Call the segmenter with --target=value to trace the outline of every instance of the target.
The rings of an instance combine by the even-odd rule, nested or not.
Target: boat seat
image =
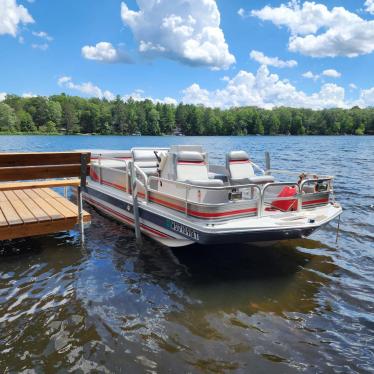
[[[206,161],[206,154],[195,151],[181,151],[176,154],[176,175],[178,181],[194,180],[203,181],[209,181],[208,169]]]
[[[186,180],[185,182],[188,184],[195,185],[193,186],[208,187],[220,187],[224,185],[223,181],[218,179],[216,180],[211,179],[207,180]]]
[[[153,150],[141,149],[137,149],[133,150],[133,157],[135,165],[142,169],[147,176],[158,176],[158,169],[157,171],[158,161],[156,155],[155,155]]]
[[[231,185],[254,184],[262,184],[271,183],[275,181],[274,177],[268,175],[256,176],[251,162],[248,155],[245,151],[232,151],[227,154],[226,159],[226,165],[230,175],[230,179]]]

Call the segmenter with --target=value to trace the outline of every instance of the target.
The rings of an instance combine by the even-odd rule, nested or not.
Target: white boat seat
[[[137,149],[133,150],[133,156],[135,165],[142,169],[146,175],[151,176],[157,176],[158,174],[157,170],[158,162],[157,158],[153,150],[141,149]]]
[[[273,176],[264,175],[260,176],[256,176],[251,162],[248,155],[245,151],[232,151],[227,154],[226,159],[226,165],[230,175],[230,181],[232,185],[251,184],[262,184],[271,183],[275,181]]]
[[[176,172],[178,181],[195,180],[209,180],[207,164],[205,158],[205,154],[195,151],[181,151],[176,154]]]
[[[209,179],[207,180],[186,180],[185,183],[190,184],[195,186],[204,187],[220,187],[224,185],[223,181],[221,180],[215,180]]]
[[[207,174],[209,175],[209,179],[214,180],[222,180],[222,181],[227,183],[228,181],[228,177],[226,175],[218,173],[210,172]]]

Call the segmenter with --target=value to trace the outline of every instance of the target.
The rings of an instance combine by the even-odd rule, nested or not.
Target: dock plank
[[[44,191],[57,200],[72,212],[76,215],[78,216],[78,207],[74,203],[67,199],[62,196],[55,191],[49,188],[43,188],[43,192]],[[90,216],[88,212],[83,211],[83,216],[84,222],[86,222],[90,221]]]
[[[0,240],[5,240],[43,235],[65,231],[70,230],[74,228],[77,222],[76,217],[71,219],[50,221],[34,223],[30,223],[22,225],[13,226],[9,226],[0,227]]]
[[[8,200],[24,223],[38,222],[37,218],[36,218],[32,213],[18,197],[13,191],[4,191],[4,193]]]
[[[42,198],[46,201],[58,211],[66,218],[70,218],[77,217],[77,214],[68,209],[68,208],[59,201],[60,199],[55,198],[53,197],[43,189],[35,189],[35,192]]]
[[[9,225],[19,225],[23,224],[23,221],[19,216],[16,211],[11,204],[7,199],[4,193],[0,191],[0,206],[1,210],[7,221]]]
[[[1,210],[0,208],[0,227],[7,226],[8,226],[8,223],[4,215]]]
[[[41,209],[46,212],[51,219],[54,220],[64,219],[65,217],[60,213],[52,206],[50,204],[37,194],[36,190],[32,189],[27,189],[23,191],[41,208]]]
[[[24,182],[0,183],[0,190],[22,190],[28,188],[33,188],[56,187],[60,187],[79,186],[81,182],[79,178],[71,178],[73,179],[56,180],[52,180]]]
[[[51,217],[33,201],[24,191],[20,190],[15,190],[14,192],[22,202],[26,205],[28,209],[32,212],[39,222],[47,221],[51,221]]]

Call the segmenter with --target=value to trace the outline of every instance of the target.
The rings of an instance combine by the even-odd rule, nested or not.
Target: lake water
[[[86,245],[81,249],[77,232],[62,233],[46,237],[15,241],[0,245],[0,372],[59,372],[188,373],[373,373],[374,366],[374,137],[97,137],[1,136],[0,151],[56,151],[90,148],[124,149],[134,146],[168,146],[172,144],[203,144],[211,154],[211,160],[223,162],[225,153],[233,149],[247,150],[254,161],[263,164],[265,150],[271,151],[272,167],[316,171],[337,176],[335,184],[337,197],[344,207],[339,242],[335,243],[337,222],[314,234],[310,240],[289,241],[265,248],[248,245],[205,247],[195,246],[171,250],[145,238],[141,247],[137,246],[132,231],[88,208],[92,215],[92,224],[86,231]]]

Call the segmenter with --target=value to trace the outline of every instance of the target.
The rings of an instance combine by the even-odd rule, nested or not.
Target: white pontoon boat
[[[186,246],[194,243],[205,244],[273,241],[306,237],[339,216],[342,212],[341,206],[335,202],[333,190],[333,177],[305,173],[301,174],[276,170],[263,170],[251,161],[247,153],[243,151],[232,151],[226,155],[226,165],[213,165],[201,146],[180,145],[165,149],[135,148],[129,151],[90,150],[91,156],[90,176],[83,194],[84,199],[99,210],[125,224],[134,227],[139,231],[170,247]],[[276,181],[274,174],[293,176],[293,181]]]

